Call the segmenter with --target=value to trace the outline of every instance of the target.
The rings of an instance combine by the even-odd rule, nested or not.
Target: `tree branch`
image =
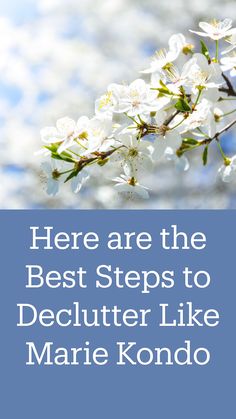
[[[177,111],[168,118],[165,120],[164,125],[167,126],[171,123],[174,118],[181,112],[177,110]]]
[[[181,156],[186,152],[187,152],[202,146],[208,146],[211,142],[215,140],[217,141],[221,135],[228,131],[232,126],[236,125],[236,119],[234,119],[234,120],[222,129],[216,133],[213,137],[205,139],[205,140],[197,142],[196,144],[191,147],[186,146],[183,142],[179,149],[178,149],[176,154],[180,157]]]
[[[200,145],[204,145],[205,143],[205,145],[210,144],[213,140],[217,140],[220,136],[226,132],[233,126],[236,124],[236,119],[235,119],[232,121],[226,126],[221,130],[216,133],[213,137],[209,138],[208,138],[200,143]]]
[[[92,163],[97,160],[103,161],[107,158],[111,156],[112,154],[124,146],[119,146],[121,147],[115,148],[106,152],[102,152],[92,153],[96,156],[95,157],[83,158],[77,161],[77,170],[80,171],[86,166],[91,163]]]
[[[236,92],[231,82],[227,76],[223,73],[222,72],[222,77],[223,77],[226,83],[227,87],[228,88],[224,87],[219,88],[219,91],[225,93],[227,93],[228,96],[232,96],[236,97]]]

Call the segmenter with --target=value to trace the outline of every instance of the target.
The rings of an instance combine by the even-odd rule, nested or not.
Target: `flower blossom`
[[[149,197],[148,188],[142,185],[140,185],[136,178],[130,174],[129,170],[125,169],[125,174],[121,174],[120,176],[113,179],[115,183],[115,187],[119,193],[123,193],[129,197],[132,198],[136,195],[143,199],[148,199]]]
[[[211,58],[211,49],[202,42],[197,53],[193,53],[193,45],[187,43],[183,34],[176,34],[169,39],[169,49],[157,53],[149,68],[144,71],[146,80],[139,78],[128,84],[109,84],[106,92],[95,103],[95,114],[90,118],[82,115],[77,122],[67,117],[58,120],[55,127],[48,127],[40,132],[46,150],[45,157],[50,153],[53,160],[52,167],[45,163],[48,182],[48,193],[54,195],[58,192],[60,181],[70,181],[73,190],[78,193],[88,178],[87,169],[94,173],[90,166],[99,166],[108,172],[122,168],[123,174],[113,179],[116,189],[129,197],[137,195],[145,199],[149,196],[147,188],[139,183],[140,176],[147,173],[163,158],[174,163],[178,170],[187,171],[190,165],[188,157],[196,147],[201,153],[201,161],[205,167],[208,161],[208,153],[214,144],[219,149],[224,165],[218,170],[224,182],[229,182],[236,171],[236,156],[228,159],[220,143],[220,136],[236,124],[236,119],[229,120],[235,112],[231,101],[235,99],[235,91],[231,80],[222,71],[230,71],[231,77],[236,75],[236,54],[224,55],[219,62],[219,43],[213,46],[216,51],[216,58]],[[200,26],[205,32],[196,32],[217,41],[223,37],[233,45],[235,29],[232,29],[232,21],[228,19],[221,22],[214,21],[211,25],[201,21]]]
[[[225,164],[220,167],[218,171],[219,174],[222,179],[222,181],[227,183],[231,181],[235,178],[236,178],[236,155],[235,155],[231,158],[226,160]]]
[[[184,66],[182,78],[185,79],[185,85],[191,87],[194,93],[200,89],[206,89],[219,88],[223,83],[220,65],[217,63],[210,63],[209,65],[207,58],[203,55],[197,52]]]
[[[153,160],[159,160],[164,157],[167,150],[170,149],[174,152],[181,146],[182,140],[181,135],[176,131],[171,129],[165,125],[166,116],[166,112],[161,112],[156,115],[155,119],[156,129],[154,136],[154,140],[152,143],[152,156]],[[153,141],[153,135],[152,138]]]
[[[188,45],[189,49],[190,47],[186,42],[185,37],[181,34],[172,35],[169,41],[169,50],[163,49],[157,51],[150,64],[150,67],[147,69],[142,71],[141,73],[146,74],[150,74],[156,72],[157,72],[161,73],[164,69],[169,67],[171,63],[172,63],[179,57],[180,53],[184,51],[184,48]]]
[[[129,133],[125,133],[121,135],[120,134],[118,143],[120,146],[117,152],[113,154],[111,160],[115,162],[119,162],[123,168],[127,168],[130,172],[130,173],[135,174],[140,171],[147,170],[151,163],[151,153],[150,142],[143,140],[138,140],[136,136]]]
[[[223,55],[227,54],[234,50],[236,47],[236,33],[235,33],[229,37],[225,39],[226,42],[230,44],[230,46],[223,51],[222,54]]]
[[[221,65],[222,71],[230,71],[230,75],[231,77],[235,77],[236,75],[236,53],[234,53],[229,56],[225,57],[224,56],[221,60],[222,67]]]
[[[86,117],[82,117],[76,122],[72,119],[68,117],[65,117],[58,120],[55,127],[47,127],[41,130],[41,137],[43,142],[47,144],[61,143],[58,149],[58,153],[61,153],[70,147],[74,145],[74,141],[78,138],[82,142],[86,141],[87,131],[87,127],[89,119]]]
[[[232,20],[230,19],[226,19],[222,21],[214,20],[209,23],[207,22],[201,22],[199,23],[199,27],[204,31],[202,32],[190,30],[191,32],[201,36],[204,37],[208,37],[212,39],[213,40],[219,40],[230,36],[236,32],[236,28],[232,28]]]
[[[141,79],[137,79],[128,86],[116,84],[111,85],[109,89],[111,93],[111,98],[112,104],[110,108],[115,113],[126,113],[131,116],[135,116],[142,113],[147,112],[155,111],[159,109],[163,104],[157,100],[157,94],[153,89],[152,91],[150,87],[145,81]]]

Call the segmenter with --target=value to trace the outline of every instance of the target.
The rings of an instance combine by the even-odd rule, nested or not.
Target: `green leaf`
[[[164,82],[160,79],[160,81],[159,82],[162,87],[168,89]]]
[[[44,146],[44,148],[48,149],[52,153],[51,157],[55,159],[62,160],[69,162],[74,162],[74,160],[68,152],[64,151],[60,154],[57,153],[57,151],[60,145],[59,143],[53,143],[55,144],[51,144],[48,146]]]
[[[162,84],[164,83],[161,83],[162,87],[158,88],[156,88],[157,91],[162,94],[169,95],[173,95],[173,93],[164,85]]]
[[[186,100],[186,94],[185,90],[183,86],[180,86],[179,89],[184,99]]]
[[[204,42],[204,41],[201,40],[200,43],[201,41],[201,51],[204,56],[209,60],[207,61],[211,61],[211,60],[208,48]]]
[[[176,109],[181,112],[190,112],[191,110],[191,108],[186,100],[182,98],[181,98],[176,102],[175,107]]]
[[[64,161],[71,163],[72,163],[76,162],[71,158],[65,157],[56,153],[53,153],[52,151],[51,157],[54,159]]]
[[[52,152],[57,152],[57,150],[59,146],[59,144],[57,143],[53,143],[55,144],[51,144],[48,146],[44,146],[44,148],[45,148]]]
[[[64,183],[68,182],[70,180],[78,175],[79,171],[78,170],[74,170],[76,171],[71,172],[67,178],[65,179]]]
[[[51,157],[54,159],[59,160],[63,160],[61,156],[56,153],[53,153],[52,151]]]
[[[192,138],[184,138],[183,140],[184,144],[195,145],[197,145],[199,142],[196,140]]]
[[[204,167],[206,164],[207,166],[208,156],[208,147],[207,145],[204,149],[202,157]]]
[[[71,158],[71,154],[65,151],[64,150],[61,154],[61,156],[63,156]]]
[[[162,88],[158,88],[157,91],[162,94],[167,95],[171,95],[171,96],[174,94],[167,89]]]
[[[170,95],[174,95],[173,94],[168,88],[162,80],[158,81],[160,82],[161,88],[157,88],[157,90],[161,93]]]

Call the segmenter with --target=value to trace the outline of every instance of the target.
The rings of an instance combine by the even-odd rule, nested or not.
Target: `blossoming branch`
[[[209,148],[215,143],[222,158],[222,164],[218,172],[224,182],[229,182],[236,174],[236,156],[226,156],[221,144],[221,136],[236,124],[236,119],[232,119],[235,112],[236,91],[231,80],[236,74],[236,28],[232,28],[232,20],[226,19],[223,21],[199,22],[200,31],[190,31],[196,35],[211,41],[208,46],[200,37],[199,49],[188,42],[183,34],[176,34],[170,38],[168,48],[158,51],[152,59],[148,68],[142,71],[143,78],[138,78],[129,85],[121,84],[109,84],[106,93],[95,102],[95,114],[91,119],[86,116],[80,117],[77,122],[67,117],[58,120],[55,127],[44,128],[41,132],[41,137],[44,144],[42,152],[48,160],[41,164],[48,177],[47,192],[53,196],[57,193],[61,182],[70,182],[74,192],[79,192],[83,184],[88,180],[91,166],[95,165],[104,166],[105,171],[108,164],[123,173],[113,179],[115,188],[121,193],[128,195],[138,194],[143,198],[149,198],[148,188],[140,182],[143,172],[150,170],[153,164],[163,159],[172,161],[185,172],[189,167],[188,154],[198,148],[202,148],[202,164],[207,165]]]

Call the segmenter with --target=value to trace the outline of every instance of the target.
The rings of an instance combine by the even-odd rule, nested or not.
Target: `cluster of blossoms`
[[[123,173],[111,180],[119,192],[130,195],[137,194],[144,198],[148,198],[148,190],[140,181],[143,171],[150,170],[151,166],[162,159],[170,160],[185,172],[189,167],[187,156],[193,150],[202,148],[202,161],[205,166],[208,160],[208,150],[211,144],[216,144],[223,159],[223,165],[218,169],[223,181],[229,182],[236,173],[236,156],[230,157],[225,154],[220,143],[222,135],[236,124],[236,119],[230,119],[236,110],[233,106],[228,110],[229,101],[233,104],[236,99],[236,92],[230,79],[236,75],[236,29],[232,29],[232,21],[226,18],[224,21],[200,22],[199,26],[202,31],[190,31],[201,37],[214,41],[208,45],[201,39],[199,51],[181,34],[174,35],[170,38],[168,48],[157,52],[151,61],[149,68],[142,71],[142,77],[129,84],[109,84],[106,93],[95,102],[95,115],[91,118],[84,116],[80,117],[77,122],[67,117],[58,120],[55,127],[44,128],[41,132],[41,137],[44,144],[42,153],[51,157],[51,162],[44,162],[43,166],[48,178],[48,193],[53,195],[57,193],[61,182],[71,182],[73,191],[78,192],[89,177],[90,167],[94,165],[102,166],[113,165],[116,172],[118,168]]]

